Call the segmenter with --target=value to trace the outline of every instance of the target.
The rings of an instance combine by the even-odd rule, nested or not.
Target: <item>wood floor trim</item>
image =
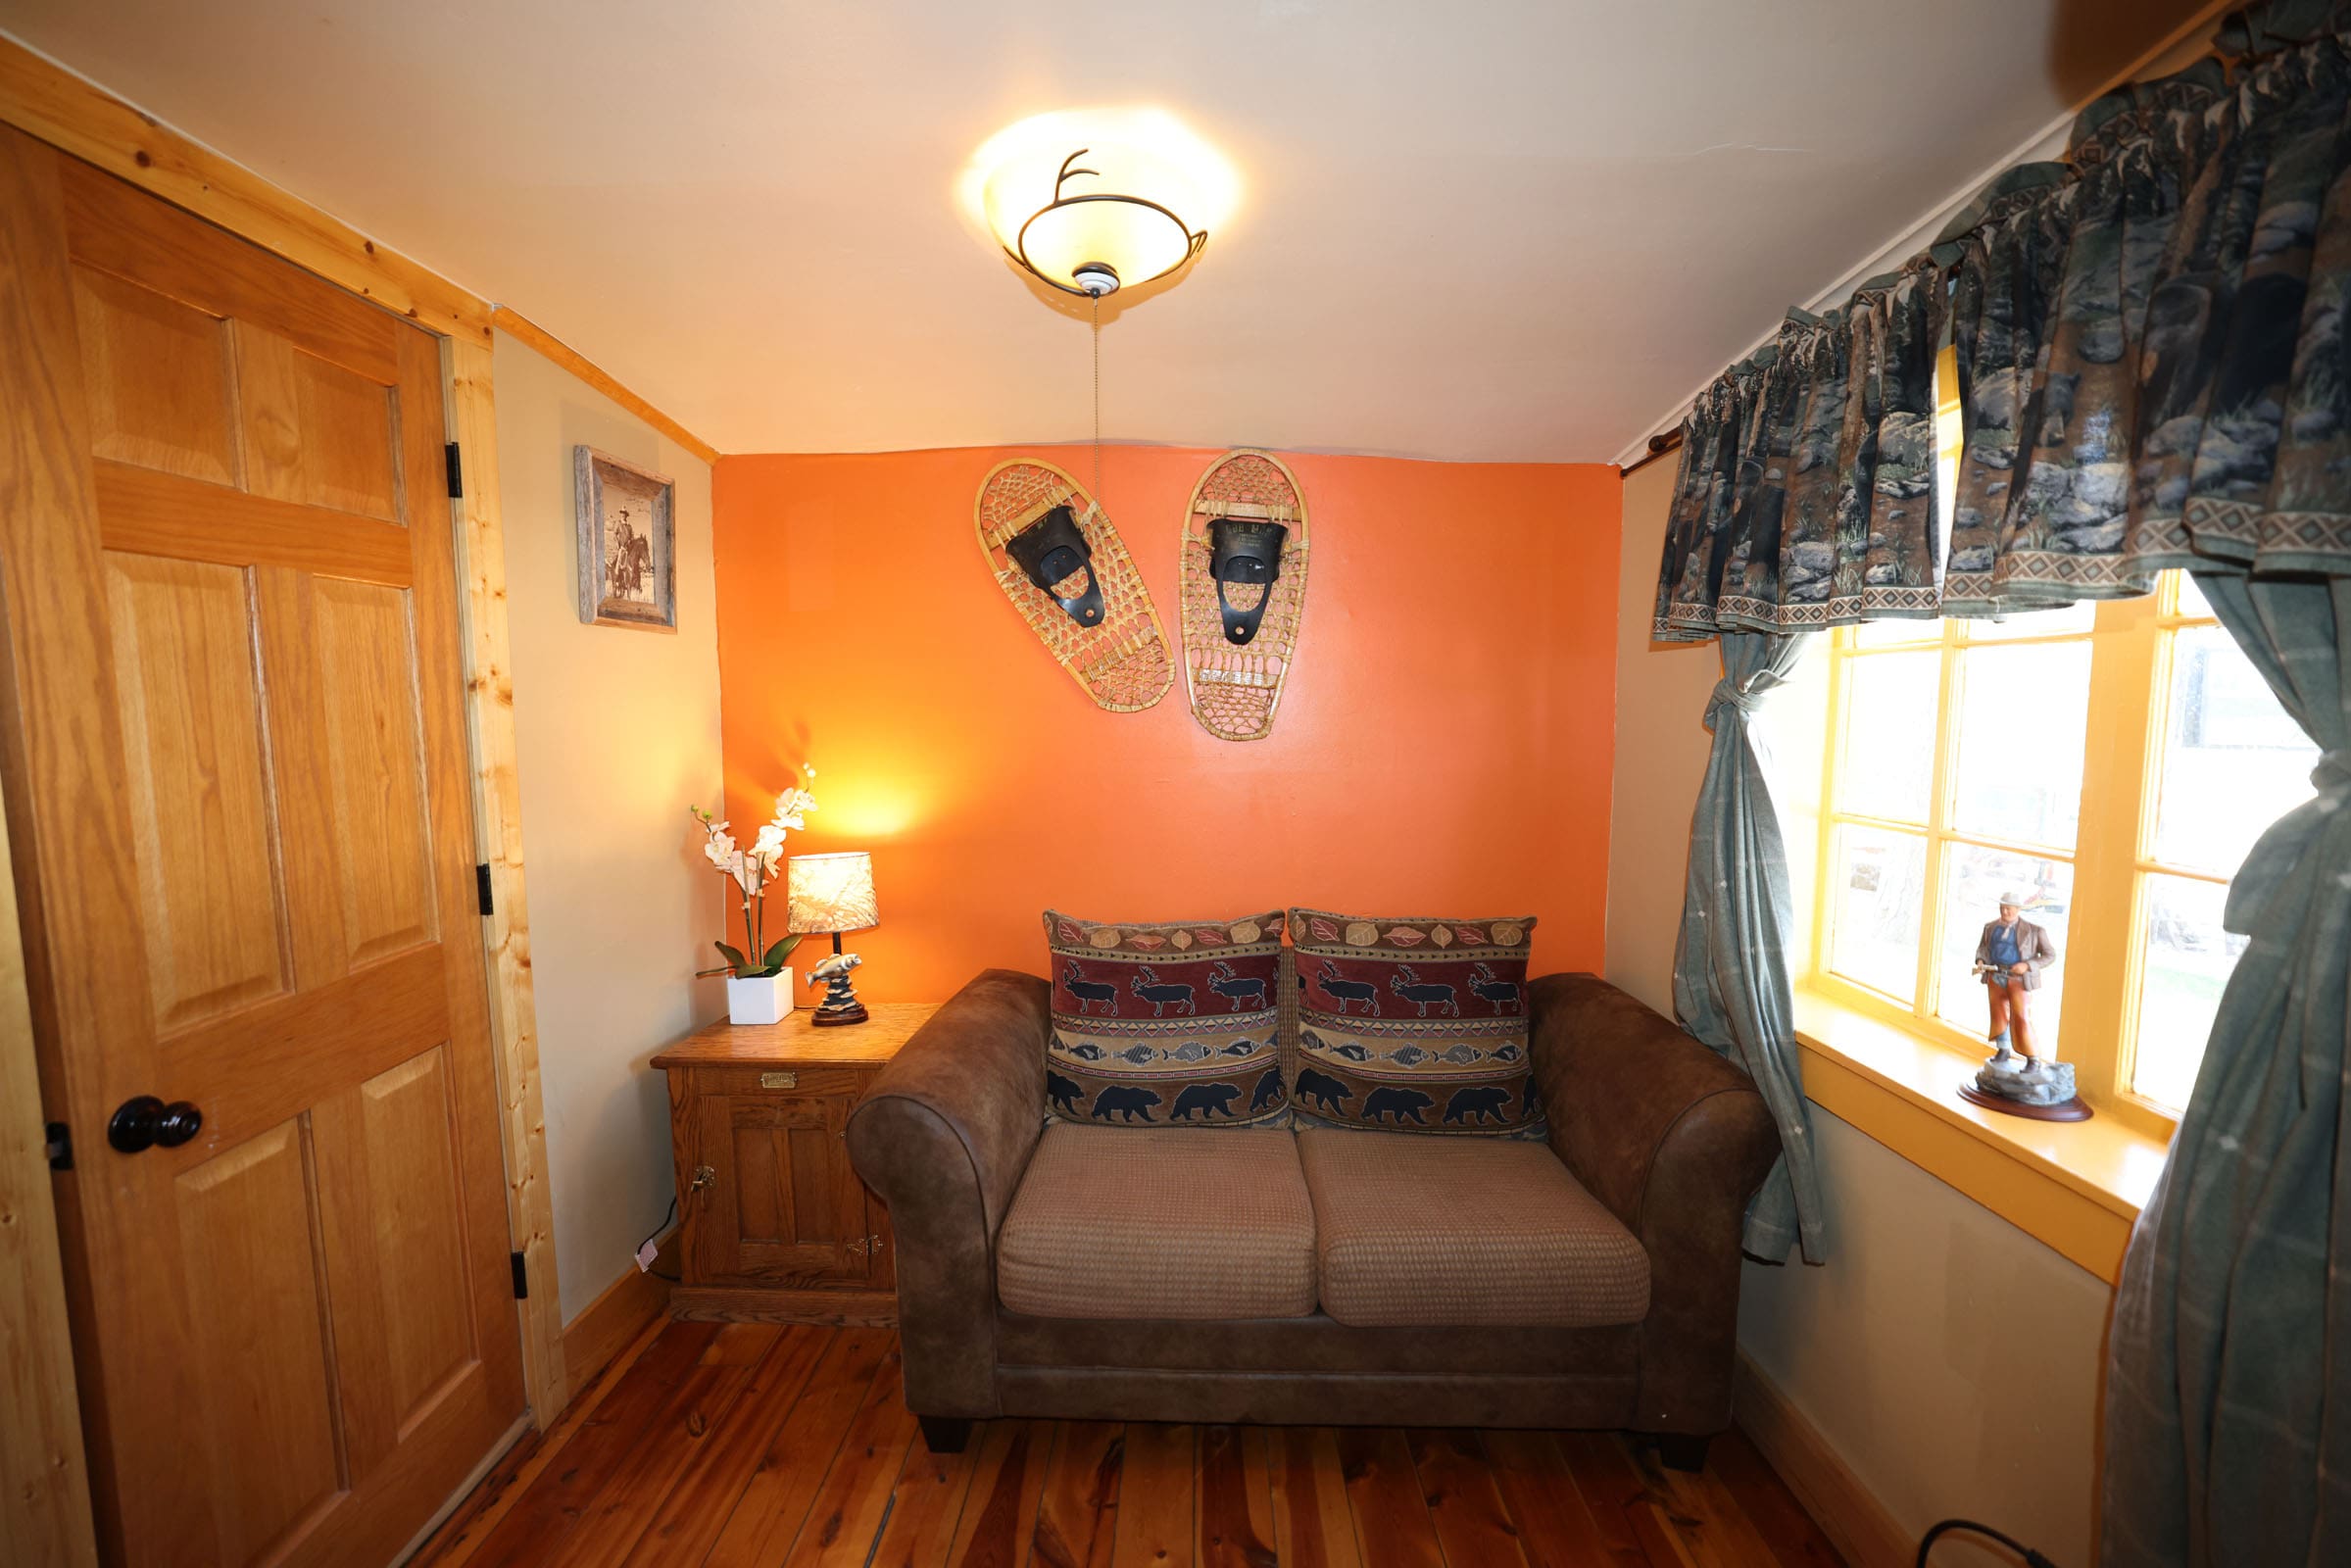
[[[677,1229],[673,1227],[660,1238],[652,1271],[639,1271],[633,1262],[563,1329],[563,1348],[566,1382],[575,1389],[598,1375],[653,1324],[665,1315],[675,1281],[663,1277],[677,1272]]]
[[[1805,1415],[1743,1352],[1735,1371],[1734,1401],[1737,1421],[1765,1459],[1843,1556],[1856,1568],[1905,1568],[1915,1560],[1916,1543]]]

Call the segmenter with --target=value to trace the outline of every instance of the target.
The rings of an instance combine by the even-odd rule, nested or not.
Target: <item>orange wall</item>
[[[793,851],[871,850],[883,924],[847,940],[864,958],[857,988],[869,1000],[941,1000],[988,964],[1044,972],[1041,908],[1125,921],[1221,917],[1296,903],[1369,914],[1537,914],[1536,973],[1603,964],[1621,482],[1607,466],[1461,465],[1311,455],[1287,457],[1307,498],[1314,554],[1298,658],[1272,736],[1239,745],[1212,739],[1190,715],[1181,675],[1158,707],[1133,715],[1101,711],[1043,649],[985,571],[973,535],[973,494],[988,469],[1007,456],[1035,455],[1090,478],[1084,448],[722,458],[712,480],[727,809],[746,839],[803,760],[816,764],[819,808]],[[1194,483],[1215,454],[1199,449],[1105,448],[1102,492],[1174,637],[1176,533]],[[821,937],[795,957],[804,980]]]

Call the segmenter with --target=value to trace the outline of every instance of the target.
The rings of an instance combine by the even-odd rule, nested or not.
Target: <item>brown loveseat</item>
[[[900,1051],[854,1111],[846,1134],[857,1172],[891,1206],[906,1397],[934,1450],[959,1449],[974,1419],[1006,1416],[1177,1421],[1624,1429],[1662,1436],[1668,1461],[1693,1467],[1730,1419],[1741,1216],[1779,1150],[1766,1105],[1748,1077],[1642,1004],[1591,974],[1551,975],[1530,986],[1531,1054],[1549,1124],[1548,1144],[1353,1131],[1153,1130],[1043,1124],[1049,982],[1014,970],[988,970],[968,985]]]

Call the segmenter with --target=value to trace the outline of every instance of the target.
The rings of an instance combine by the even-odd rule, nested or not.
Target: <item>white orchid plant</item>
[[[704,854],[717,871],[732,882],[740,899],[748,951],[738,949],[723,941],[713,943],[727,963],[697,973],[749,978],[777,975],[802,937],[789,933],[771,946],[763,946],[763,911],[765,892],[781,873],[787,833],[805,828],[805,814],[818,808],[808,787],[798,784],[779,795],[771,820],[761,826],[748,849],[739,846],[729,831],[730,823],[699,808],[689,806],[689,812],[707,833]],[[815,769],[807,765],[804,777],[812,782]]]

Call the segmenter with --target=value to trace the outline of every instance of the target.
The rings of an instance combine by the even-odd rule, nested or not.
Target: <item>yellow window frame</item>
[[[2179,1112],[2131,1090],[2150,877],[2161,874],[2226,885],[2229,878],[2161,860],[2154,849],[2176,644],[2181,629],[2216,624],[2212,616],[2183,610],[2180,572],[2166,572],[2153,596],[2098,603],[2090,629],[1992,639],[1974,637],[1966,621],[1919,622],[1916,639],[1877,627],[1882,641],[1864,648],[1852,627],[1833,631],[1813,928],[1800,984],[1979,1062],[1984,1041],[1935,1015],[1935,969],[1943,947],[1941,880],[1949,847],[1968,844],[2073,863],[2074,879],[2057,1044],[2059,1058],[2075,1064],[2081,1093],[2095,1108],[2151,1137],[2169,1138]],[[2080,818],[2073,850],[1962,832],[1953,827],[1962,653],[1970,647],[2017,647],[2086,641],[2092,650]],[[1939,671],[1933,775],[1926,823],[1880,817],[1839,809],[1853,663],[1862,659],[1937,651]],[[1927,844],[1917,973],[1909,1003],[1830,969],[1838,829],[1855,826],[1915,835]],[[1944,457],[1956,458],[1956,408],[1942,411]]]

